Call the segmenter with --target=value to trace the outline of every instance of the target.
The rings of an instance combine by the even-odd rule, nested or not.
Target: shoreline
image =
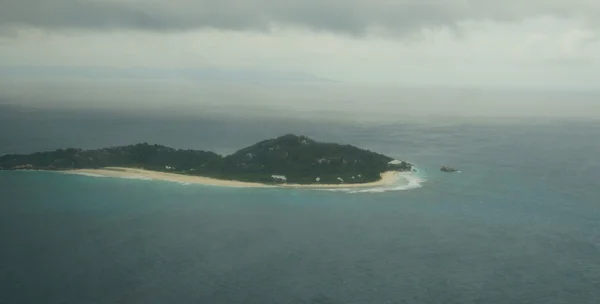
[[[260,183],[218,179],[209,177],[195,176],[132,168],[114,167],[109,167],[100,169],[76,169],[72,170],[58,171],[63,173],[72,174],[85,175],[97,177],[130,178],[135,178],[151,180],[156,180],[212,186],[217,186],[243,188],[295,188],[318,189],[323,188],[327,189],[342,188],[359,188],[390,185],[396,181],[400,172],[396,171],[387,171],[381,174],[381,179],[374,182],[355,184],[284,184],[272,185]]]

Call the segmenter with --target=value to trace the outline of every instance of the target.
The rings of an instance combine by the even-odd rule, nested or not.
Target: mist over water
[[[549,119],[560,118],[583,119],[600,119],[600,91],[474,88],[404,87],[380,85],[360,85],[337,83],[314,84],[258,83],[225,83],[221,82],[197,83],[192,81],[140,80],[107,81],[75,80],[69,81],[61,79],[54,81],[27,81],[9,80],[0,82],[0,103],[32,107],[74,109],[90,109],[133,112],[142,115],[154,114],[179,116],[224,115],[236,117],[305,118],[352,122],[383,122],[466,119],[481,122],[497,119],[522,119],[526,118]]]

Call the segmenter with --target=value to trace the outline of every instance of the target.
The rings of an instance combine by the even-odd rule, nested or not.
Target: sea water
[[[348,143],[415,163],[419,172],[401,178],[394,186],[331,191],[296,189],[227,188],[136,179],[103,178],[44,172],[0,172],[0,303],[449,303],[600,303],[600,125],[597,121],[539,120],[498,121],[491,123],[460,121],[391,122],[386,124],[328,123],[320,121],[208,118],[162,119],[116,114],[3,113],[0,153],[21,153],[71,146],[89,148],[146,141],[182,148],[207,149],[227,153],[262,139],[287,133],[303,134],[318,140]],[[458,166],[462,173],[450,174],[438,171],[441,165]]]

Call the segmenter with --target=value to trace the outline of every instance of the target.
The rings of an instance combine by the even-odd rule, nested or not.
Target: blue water
[[[0,172],[0,303],[416,303],[600,303],[600,123],[596,121],[538,120],[495,121],[491,123],[462,120],[371,123],[264,119],[142,117],[125,114],[16,111],[0,113],[0,154],[28,152],[70,146],[89,148],[145,141],[185,148],[209,149],[226,153],[265,138],[292,132],[323,140],[353,144],[416,163],[426,181],[417,189],[376,193],[352,193],[283,189],[236,189],[152,181],[77,176],[48,172]],[[443,174],[437,170],[444,163],[461,168],[461,174]]]

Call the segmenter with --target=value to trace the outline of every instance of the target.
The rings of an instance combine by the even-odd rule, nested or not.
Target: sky
[[[40,73],[99,70],[108,74],[132,70],[169,76],[178,71],[224,71],[252,76],[269,74],[276,78],[327,80],[348,83],[377,83],[428,86],[463,86],[597,89],[600,79],[600,1],[592,0],[233,0],[0,0],[0,77],[30,77]]]

